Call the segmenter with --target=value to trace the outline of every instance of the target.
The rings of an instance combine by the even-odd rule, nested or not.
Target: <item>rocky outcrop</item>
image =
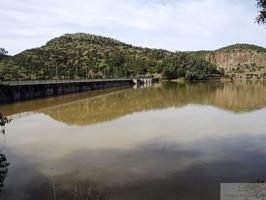
[[[232,78],[251,79],[266,79],[266,49],[257,47],[257,49],[252,46],[249,49],[247,44],[245,48],[240,45],[236,45],[211,52],[206,52],[200,55],[204,57],[204,59],[219,67],[223,68],[225,72],[225,76]]]

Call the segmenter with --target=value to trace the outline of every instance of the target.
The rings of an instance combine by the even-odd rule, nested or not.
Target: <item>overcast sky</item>
[[[258,12],[256,5],[256,0],[0,0],[1,25],[0,34],[0,47],[4,47],[11,54],[15,54],[29,48],[34,48],[44,45],[48,40],[66,33],[71,33],[82,32],[112,37],[137,46],[168,49],[173,51],[180,50],[216,49],[229,44],[238,43],[251,43],[266,47],[266,27],[255,25],[254,20]]]

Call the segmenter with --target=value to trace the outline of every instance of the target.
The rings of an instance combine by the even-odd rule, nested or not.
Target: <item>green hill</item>
[[[231,51],[240,50],[245,51],[243,50],[251,51],[262,52],[266,52],[266,48],[255,45],[249,44],[234,44],[232,45],[231,45],[217,49],[218,50],[212,50],[214,51],[208,50],[192,51],[188,51],[189,54],[195,56],[205,56],[207,54],[216,52],[227,51]]]
[[[250,50],[258,52],[266,52],[266,48],[261,47],[256,45],[248,44],[235,44],[233,45],[232,45],[218,49],[217,51],[216,49],[216,52],[226,50],[234,50],[238,49],[243,50]]]
[[[108,78],[131,77],[142,74],[151,74],[162,75],[167,79],[175,79],[181,77],[185,77],[189,79],[206,79],[213,74],[218,74],[222,72],[216,70],[217,67],[202,59],[195,58],[188,54],[180,52],[176,53],[160,49],[153,49],[136,47],[110,38],[88,34],[80,33],[75,34],[66,34],[60,37],[51,40],[45,45],[39,48],[27,50],[17,55],[1,59],[0,62],[0,78],[3,80],[34,80],[53,79],[57,78],[62,79],[78,79],[87,77],[92,78]]]

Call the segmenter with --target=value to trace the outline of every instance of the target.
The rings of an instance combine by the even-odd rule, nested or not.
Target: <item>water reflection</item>
[[[48,199],[67,200],[80,199],[112,199],[116,200],[179,199],[186,200],[203,199],[219,200],[220,182],[255,182],[266,177],[265,169],[266,165],[266,126],[265,122],[266,110],[263,106],[265,101],[265,86],[261,83],[246,84],[236,83],[213,83],[183,84],[170,83],[149,88],[137,89],[130,89],[88,99],[84,98],[61,106],[56,106],[30,116],[13,121],[12,126],[7,127],[8,144],[5,152],[12,164],[9,168],[9,174],[6,180],[6,191],[4,199],[9,200],[19,199],[23,200]],[[253,102],[250,98],[257,98]]]
[[[20,113],[19,116],[27,115],[36,112],[44,113],[57,120],[68,124],[85,125],[97,123],[112,120],[131,113],[157,109],[164,109],[170,107],[181,107],[190,104],[199,104],[210,105],[234,112],[247,112],[259,109],[266,105],[266,83],[262,81],[254,82],[227,82],[211,81],[213,82],[191,83],[182,84],[168,82],[149,87],[138,89],[124,89],[119,91],[118,89],[109,89],[101,91],[91,91],[86,93],[74,94],[52,98],[23,102],[6,105],[0,105],[0,111],[6,115],[12,115]],[[31,113],[25,113],[31,111]]]
[[[113,89],[108,89],[92,91],[80,93],[72,94],[61,96],[42,99],[25,101],[26,102],[18,102],[10,104],[0,105],[0,110],[3,114],[7,116],[21,113],[45,109],[45,108],[52,107],[64,104],[67,104],[75,101],[79,101],[83,99],[86,99],[91,98],[116,91],[122,89],[115,88],[111,88]]]
[[[112,93],[91,99],[87,99],[80,101],[48,109],[42,112],[57,120],[68,124],[85,125],[112,120],[131,113],[145,111],[155,109],[164,109],[170,107],[181,107],[190,104],[198,104],[211,105],[235,112],[244,112],[258,109],[266,105],[266,84],[263,82],[250,83],[232,82],[205,82],[201,83],[188,84],[166,83],[149,88],[137,89],[138,90],[130,89]]]

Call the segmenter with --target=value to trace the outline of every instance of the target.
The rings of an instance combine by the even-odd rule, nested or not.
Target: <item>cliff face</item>
[[[265,49],[261,48],[256,49],[254,48],[248,48],[248,46],[245,48],[241,48],[236,45],[230,47],[224,48],[216,51],[210,52],[201,53],[204,59],[219,67],[223,68],[225,72],[225,76],[232,78],[249,79],[266,79],[266,53]]]

